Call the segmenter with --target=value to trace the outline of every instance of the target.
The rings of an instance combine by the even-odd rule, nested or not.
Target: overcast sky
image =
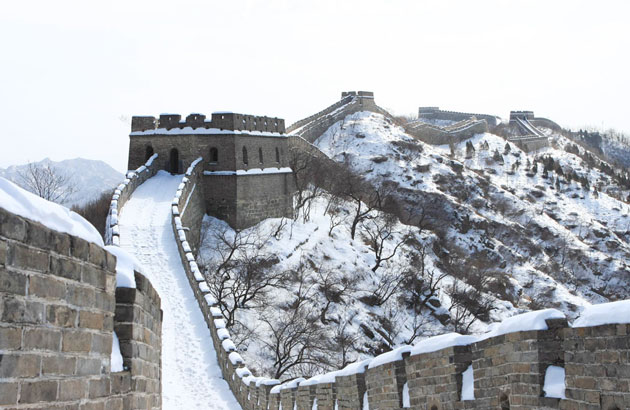
[[[595,126],[630,131],[630,1],[549,1],[492,0],[436,1],[310,1],[288,0],[264,1],[103,1],[6,1],[0,14],[0,167],[48,158],[58,160],[79,157],[104,160],[121,171],[126,169],[130,116],[169,113],[228,111],[283,117],[289,123],[312,114],[335,102],[343,90],[374,90],[377,104],[398,114],[416,113],[418,106],[435,105],[452,110],[495,114],[507,118],[511,109],[530,109],[567,127]]]

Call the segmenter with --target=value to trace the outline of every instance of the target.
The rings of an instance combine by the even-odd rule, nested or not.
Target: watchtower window
[[[145,156],[145,162],[154,154],[154,150],[151,145],[149,145],[146,147]]]
[[[209,161],[212,163],[217,163],[218,161],[218,150],[216,147],[212,147],[210,148],[209,157]]]
[[[275,148],[276,162],[279,163],[280,161],[280,152],[278,147]]]
[[[259,147],[258,153],[259,155],[259,163],[262,164],[263,162],[263,153],[262,148]]]
[[[243,146],[242,151],[243,162],[244,164],[248,164],[248,157],[247,150],[245,146]]]

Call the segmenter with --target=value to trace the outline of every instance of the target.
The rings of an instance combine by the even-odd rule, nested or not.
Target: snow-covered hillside
[[[405,343],[413,344],[428,336],[453,331],[476,333],[485,331],[490,324],[529,310],[556,307],[573,320],[586,305],[630,297],[629,240],[630,208],[624,200],[630,192],[600,166],[596,168],[585,152],[560,135],[552,135],[552,147],[528,154],[496,135],[487,133],[455,146],[430,146],[414,139],[381,114],[359,112],[331,126],[315,143],[326,155],[368,180],[374,187],[384,187],[397,201],[396,213],[405,223],[373,209],[359,223],[352,239],[352,223],[359,211],[359,202],[339,193],[335,196],[318,187],[302,196],[312,196],[295,220],[269,219],[245,231],[235,232],[222,222],[207,216],[205,242],[200,257],[216,297],[223,302],[223,311],[248,365],[261,374],[284,378],[338,368],[358,358],[366,358]],[[301,357],[301,363],[293,363],[289,357]]]
[[[123,174],[117,171],[103,161],[93,160],[89,160],[80,158],[65,160],[57,162],[47,158],[41,161],[32,163],[37,166],[44,166],[53,168],[58,173],[68,177],[70,183],[76,187],[75,192],[69,196],[64,206],[71,207],[74,205],[83,205],[88,202],[97,198],[104,192],[115,188],[124,178]],[[27,172],[28,164],[11,166],[4,169],[0,169],[0,176],[10,180],[17,184],[21,184],[20,173]]]

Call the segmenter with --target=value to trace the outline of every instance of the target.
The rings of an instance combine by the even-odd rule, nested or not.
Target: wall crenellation
[[[277,380],[253,376],[230,343],[224,343],[230,337],[215,299],[209,293],[191,252],[186,250],[191,230],[185,230],[178,212],[199,175],[199,165],[195,164],[187,171],[185,184],[177,196],[177,208],[173,211],[172,224],[183,266],[208,326],[223,375],[243,409],[283,409],[312,410],[316,401],[318,410],[364,409],[367,401],[372,409],[400,409],[404,402],[406,388],[411,408],[431,410],[462,409],[474,408],[487,410],[500,408],[521,409],[614,409],[608,403],[616,403],[619,409],[630,407],[630,324],[600,326],[592,328],[569,328],[565,319],[546,319],[547,330],[534,330],[509,333],[465,345],[446,347],[432,352],[413,354],[402,352],[400,358],[370,368],[366,362],[351,365],[331,378],[322,378],[321,382],[303,383],[298,380],[280,385]],[[550,365],[564,367],[566,371],[567,399],[544,397],[545,372]],[[463,375],[471,366],[473,370],[475,400],[462,400]],[[590,355],[585,352],[594,348],[595,353]],[[615,377],[601,377],[604,373]]]
[[[131,131],[136,132],[159,129],[182,129],[190,126],[192,129],[203,128],[207,129],[214,128],[221,130],[246,131],[268,132],[285,134],[285,125],[284,120],[276,117],[259,116],[249,115],[227,112],[216,112],[211,115],[211,119],[207,120],[205,115],[197,113],[193,113],[189,115],[182,121],[182,116],[178,114],[162,114],[157,118],[150,116],[136,116],[132,117]]]

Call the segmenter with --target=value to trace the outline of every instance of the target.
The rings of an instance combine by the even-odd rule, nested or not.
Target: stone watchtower
[[[214,112],[209,121],[203,114],[189,114],[183,122],[180,115],[162,114],[158,118],[147,116],[133,116],[131,128],[128,169],[133,170],[144,164],[154,153],[158,153],[157,164],[161,169],[174,173],[183,173],[192,162],[201,157],[203,164],[202,184],[195,189],[202,189],[206,213],[226,221],[234,228],[240,229],[253,225],[268,217],[292,217],[293,174],[288,164],[288,140],[283,119],[223,112]]]

